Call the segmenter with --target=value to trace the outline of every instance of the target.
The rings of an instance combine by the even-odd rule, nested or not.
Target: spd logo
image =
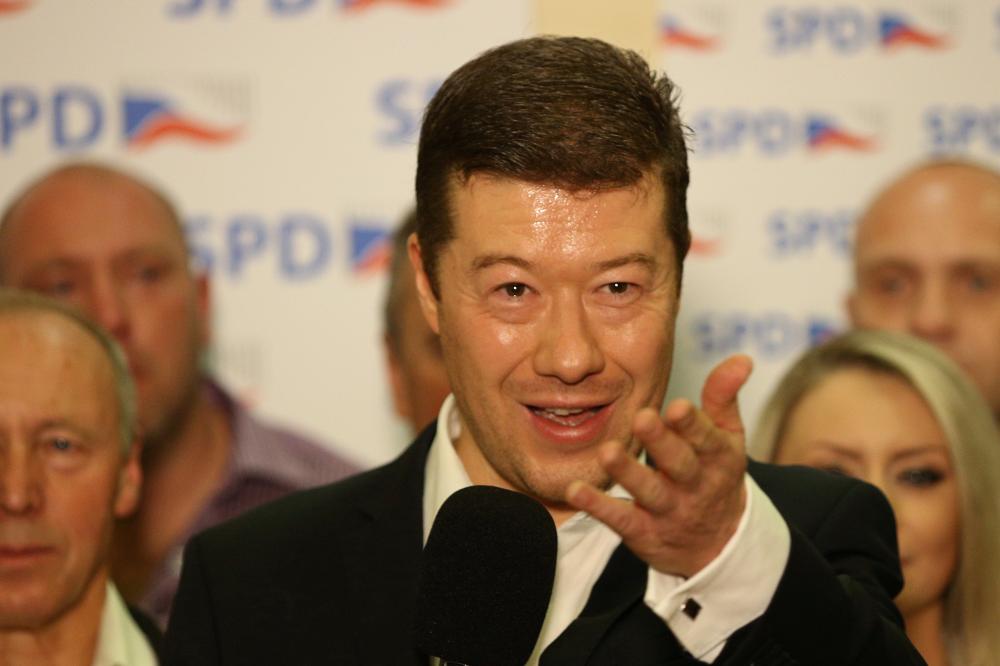
[[[20,85],[0,86],[0,153],[10,153],[23,142],[42,143],[55,151],[71,151],[91,148],[101,142],[120,141],[129,148],[139,149],[162,143],[175,143],[206,146],[227,144],[239,137],[244,129],[249,115],[249,88],[240,81],[226,83],[194,81],[154,89],[127,87],[118,95],[84,85],[61,85],[48,90]]]
[[[690,123],[695,135],[695,156],[708,158],[749,152],[767,157],[779,157],[794,154],[825,154],[832,153],[865,154],[878,148],[877,136],[881,128],[881,113],[870,111],[836,114],[821,112],[795,113],[780,109],[769,109],[709,108],[697,111],[692,115]]]
[[[963,153],[980,151],[1000,155],[1000,105],[977,107],[971,104],[954,107],[935,106],[928,109],[924,115],[924,126],[930,151],[934,153]]]
[[[770,214],[766,221],[766,231],[770,256],[779,259],[789,259],[799,257],[811,258],[820,252],[826,252],[837,256],[848,257],[851,250],[855,217],[851,211],[843,210],[826,211],[813,209],[797,210],[779,209]]]
[[[438,79],[421,80],[417,81],[404,78],[396,78],[384,82],[375,92],[375,106],[381,123],[376,138],[379,143],[389,146],[400,145],[414,145],[417,141],[423,111],[440,86],[442,81]]]
[[[719,311],[701,313],[691,323],[691,332],[696,343],[696,353],[705,360],[712,360],[735,353],[746,353],[758,358],[773,360],[793,355],[805,348],[824,341],[836,333],[838,326],[825,316],[816,315],[794,316],[788,313],[779,311],[757,312]]]
[[[909,49],[924,50],[937,50],[951,45],[951,35],[956,21],[953,9],[940,3],[926,8],[918,14],[917,10],[909,7],[905,10],[887,9],[877,10],[858,4],[823,6],[778,7],[765,14],[765,30],[770,51],[780,55],[809,53],[822,49],[841,55],[851,55],[872,49],[890,51]]]
[[[382,274],[389,265],[393,224],[389,219],[375,216],[348,216],[334,223],[317,214],[305,211],[293,211],[274,214],[243,212],[218,215],[200,214],[187,217],[184,225],[196,266],[216,277],[238,282],[265,276],[288,282],[306,282],[327,276],[333,268],[342,268],[355,277],[365,278]]]

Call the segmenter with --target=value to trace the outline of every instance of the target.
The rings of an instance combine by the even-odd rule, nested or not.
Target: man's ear
[[[435,333],[440,334],[439,325],[439,303],[431,288],[429,279],[424,267],[421,249],[415,232],[409,236],[407,243],[408,254],[414,273],[416,289],[422,312],[429,326]]]
[[[123,518],[132,514],[139,505],[143,475],[140,462],[142,445],[137,436],[131,445],[128,455],[119,472],[118,484],[113,506],[113,511],[116,518]]]

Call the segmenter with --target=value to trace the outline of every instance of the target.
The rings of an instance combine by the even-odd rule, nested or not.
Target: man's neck
[[[143,499],[137,512],[117,528],[113,554],[113,570],[115,579],[122,594],[129,602],[135,602],[143,596],[153,573],[174,544],[186,534],[202,510],[223,483],[231,452],[232,428],[227,410],[212,396],[207,385],[201,391],[172,440],[158,442],[159,451],[148,459],[144,467]]]
[[[948,656],[943,633],[943,603],[939,602],[909,614],[904,617],[908,637],[929,666],[949,666]]]
[[[88,584],[79,602],[48,625],[34,630],[16,629],[0,631],[0,663],[4,666],[88,666],[92,665],[97,646],[106,596],[107,570],[102,568]]]

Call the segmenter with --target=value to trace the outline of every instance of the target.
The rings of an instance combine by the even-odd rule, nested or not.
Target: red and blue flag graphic
[[[880,41],[883,47],[890,48],[907,45],[911,45],[934,49],[946,46],[946,41],[943,37],[929,33],[916,27],[902,16],[894,13],[888,13],[880,16],[879,25],[879,31]]]
[[[662,21],[661,34],[661,40],[665,46],[684,48],[697,51],[715,50],[719,45],[718,38],[698,33],[682,26],[676,18],[668,17]]]
[[[875,143],[874,139],[845,130],[829,119],[824,117],[813,117],[808,119],[806,128],[808,145],[811,150],[823,150],[836,148],[854,151],[869,151],[875,149]]]
[[[230,142],[239,136],[241,127],[218,127],[188,116],[177,111],[174,104],[165,97],[158,96],[126,94],[123,99],[124,111],[124,132],[127,145],[133,148],[143,148],[168,138],[178,138],[202,144],[220,144]]]
[[[351,224],[350,229],[350,263],[352,272],[358,275],[375,275],[387,270],[391,260],[391,251],[392,230],[381,226],[375,226],[363,224]]]

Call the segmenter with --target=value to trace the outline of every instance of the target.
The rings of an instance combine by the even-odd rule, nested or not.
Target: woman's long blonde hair
[[[749,447],[751,457],[773,462],[790,414],[802,397],[835,371],[847,368],[860,368],[896,376],[910,385],[927,403],[948,439],[958,487],[961,531],[957,571],[945,594],[944,631],[952,665],[989,666],[1000,664],[1000,480],[1000,435],[988,404],[964,373],[947,357],[931,345],[905,334],[854,330],[806,352],[785,375],[763,409]]]

